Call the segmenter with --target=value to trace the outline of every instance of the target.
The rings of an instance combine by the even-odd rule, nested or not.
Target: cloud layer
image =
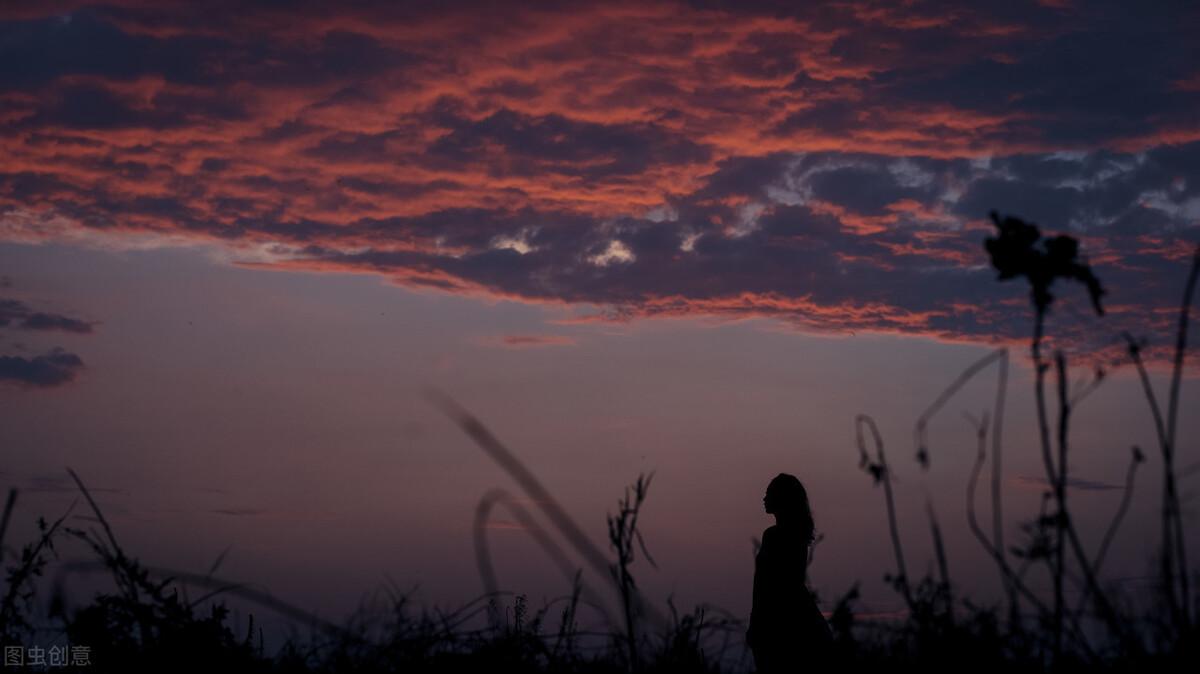
[[[0,297],[0,328],[12,326],[20,329],[38,331],[57,331],[80,334],[89,334],[93,332],[93,323],[54,313],[35,311],[22,301]]]
[[[29,358],[18,356],[0,356],[0,383],[10,383],[33,388],[49,388],[69,383],[75,379],[84,366],[82,360],[76,355],[57,348],[46,353]]]
[[[14,385],[24,389],[51,388],[67,384],[75,380],[85,367],[80,357],[59,347],[55,347],[44,353],[30,357],[23,355],[0,355],[0,384]],[[92,334],[95,323],[61,314],[38,310],[19,299],[0,297],[0,329],[18,330],[27,332],[60,333],[82,335]],[[0,289],[13,287],[12,279],[0,276]],[[17,343],[15,347],[21,351],[27,350],[23,344]]]
[[[520,8],[454,3],[433,10],[401,3],[299,4],[238,3],[224,11],[185,3],[120,1],[97,6],[69,2],[0,11],[0,55],[0,238],[20,242],[95,234],[220,241],[239,251],[249,264],[380,273],[409,286],[590,307],[593,321],[662,316],[770,316],[810,330],[903,332],[949,339],[992,340],[1022,336],[1026,289],[994,283],[981,247],[993,207],[1077,236],[1109,291],[1108,333],[1167,331],[1189,254],[1200,233],[1200,11],[1186,4],[1070,3],[804,3],[640,3]],[[33,321],[70,332],[72,323]],[[29,314],[7,318],[31,329]]]

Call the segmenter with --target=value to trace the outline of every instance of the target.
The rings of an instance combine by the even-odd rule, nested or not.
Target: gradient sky
[[[1040,499],[1025,341],[1031,325],[1025,281],[997,283],[982,246],[993,208],[1075,236],[1107,290],[1105,318],[1093,317],[1081,287],[1059,286],[1048,330],[1086,373],[1094,362],[1118,367],[1080,413],[1075,470],[1082,527],[1095,534],[1117,503],[1131,443],[1154,448],[1148,412],[1118,346],[1123,329],[1147,339],[1153,357],[1168,343],[1188,261],[1200,235],[1200,12],[1190,3],[1003,2],[667,3],[219,3],[113,1],[5,3],[0,22],[0,472],[23,493],[25,523],[70,503],[67,464],[92,483],[132,551],[157,564],[202,570],[229,545],[226,572],[335,617],[386,577],[448,606],[479,593],[469,535],[475,503],[492,486],[517,487],[421,395],[429,385],[452,394],[508,441],[599,541],[620,489],[640,472],[657,470],[643,524],[660,569],[642,572],[655,600],[714,601],[741,615],[749,608],[750,542],[767,524],[760,493],[775,472],[796,472],[808,485],[822,532],[812,583],[827,598],[863,579],[870,609],[897,608],[878,580],[890,568],[880,494],[856,468],[853,416],[875,414],[889,441],[916,570],[928,564],[924,501],[936,503],[965,589],[994,591],[962,521],[962,492],[974,445],[962,409],[978,414],[990,404],[994,372],[970,386],[934,428],[935,467],[924,473],[912,462],[911,423],[958,371],[1000,344],[1014,347],[1006,487],[1012,537]],[[492,533],[503,585],[539,599],[566,589],[515,524],[498,515]],[[1148,569],[1159,463],[1152,454],[1110,574],[1134,578]],[[1184,413],[1180,462],[1194,464],[1199,421]],[[1195,513],[1195,482],[1185,482],[1185,510]]]

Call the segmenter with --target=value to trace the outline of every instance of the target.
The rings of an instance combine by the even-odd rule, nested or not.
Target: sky
[[[1005,481],[1009,536],[1037,510],[1041,489],[1027,349],[1032,320],[1026,281],[998,282],[983,246],[993,209],[1073,237],[1106,290],[1098,318],[1080,284],[1056,283],[1047,331],[1082,380],[1100,366],[1110,374],[1077,414],[1073,470],[1082,526],[1095,542],[1120,498],[1131,444],[1142,444],[1149,457],[1110,575],[1135,581],[1148,568],[1158,481],[1152,424],[1120,335],[1143,339],[1159,391],[1187,268],[1200,236],[1200,13],[1191,3],[1019,2],[637,3],[115,2],[5,3],[0,23],[0,475],[22,491],[17,524],[70,505],[69,465],[91,484],[132,552],[159,565],[202,570],[226,548],[225,572],[335,618],[386,579],[450,606],[480,592],[470,537],[476,503],[493,486],[523,498],[518,486],[426,398],[430,388],[450,394],[510,445],[599,544],[622,488],[643,472],[655,475],[643,522],[658,569],[642,568],[647,595],[748,611],[752,542],[768,524],[760,494],[776,472],[794,472],[808,485],[822,539],[810,573],[814,589],[831,599],[862,580],[866,607],[886,614],[900,603],[880,582],[891,565],[880,492],[858,468],[853,419],[871,413],[888,440],[913,567],[929,563],[925,502],[936,505],[963,587],[985,595],[996,587],[963,521],[964,485],[974,457],[974,433],[961,413],[989,410],[997,372],[985,369],[933,425],[934,461],[927,471],[911,460],[914,419],[960,371],[996,347],[1012,349]],[[568,589],[515,521],[498,509],[488,529],[503,586],[543,599]],[[1197,420],[1183,414],[1179,462],[1194,465]]]

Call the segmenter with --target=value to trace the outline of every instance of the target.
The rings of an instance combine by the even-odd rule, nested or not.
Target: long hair
[[[811,545],[814,538],[815,524],[806,489],[797,477],[781,472],[768,485],[767,494],[772,503],[772,507],[775,513],[798,527],[802,543],[806,546]]]

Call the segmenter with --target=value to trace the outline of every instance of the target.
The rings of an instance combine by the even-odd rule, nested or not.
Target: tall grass
[[[1063,350],[1045,354],[1045,319],[1055,298],[1050,289],[1056,279],[1083,283],[1097,314],[1103,315],[1103,285],[1079,256],[1076,242],[1068,236],[1043,238],[1036,227],[1017,218],[992,215],[999,235],[987,241],[987,249],[1001,280],[1023,277],[1029,282],[1033,321],[1030,345],[1039,446],[1047,486],[1038,517],[1023,526],[1025,542],[1005,548],[1001,496],[1001,427],[1009,356],[1007,349],[998,349],[972,364],[941,393],[915,424],[916,461],[924,469],[931,463],[927,426],[966,383],[994,364],[998,383],[993,416],[967,417],[976,432],[976,458],[967,480],[965,507],[969,529],[995,567],[1008,600],[1006,631],[994,633],[994,614],[972,605],[968,599],[951,600],[935,512],[928,508],[940,578],[921,581],[918,591],[908,577],[883,441],[869,415],[857,419],[860,466],[882,487],[897,572],[887,576],[908,607],[908,620],[878,648],[901,662],[926,666],[945,664],[957,645],[975,644],[975,657],[961,662],[1022,664],[1037,669],[1159,667],[1182,669],[1198,665],[1195,642],[1198,635],[1192,616],[1196,599],[1190,589],[1184,524],[1178,496],[1175,454],[1181,379],[1186,352],[1189,315],[1200,270],[1200,247],[1193,256],[1179,311],[1166,415],[1159,405],[1141,354],[1144,344],[1126,333],[1129,358],[1137,370],[1154,423],[1162,460],[1163,480],[1158,595],[1149,607],[1141,607],[1113,587],[1103,587],[1099,572],[1132,500],[1137,472],[1146,455],[1139,447],[1132,447],[1122,498],[1095,552],[1090,555],[1077,530],[1068,497],[1071,426],[1075,410],[1106,377],[1101,368],[1081,387],[1071,390],[1069,361]],[[992,534],[988,535],[978,521],[976,489],[987,457],[989,420],[992,444]],[[1040,568],[1053,588],[1047,598],[1030,589],[1029,577]],[[1082,592],[1073,609],[1066,600],[1066,587],[1072,581]],[[955,617],[963,613],[983,631],[965,633]],[[872,460],[864,441],[863,428],[870,429],[876,456]],[[1053,369],[1053,391],[1047,388]]]

